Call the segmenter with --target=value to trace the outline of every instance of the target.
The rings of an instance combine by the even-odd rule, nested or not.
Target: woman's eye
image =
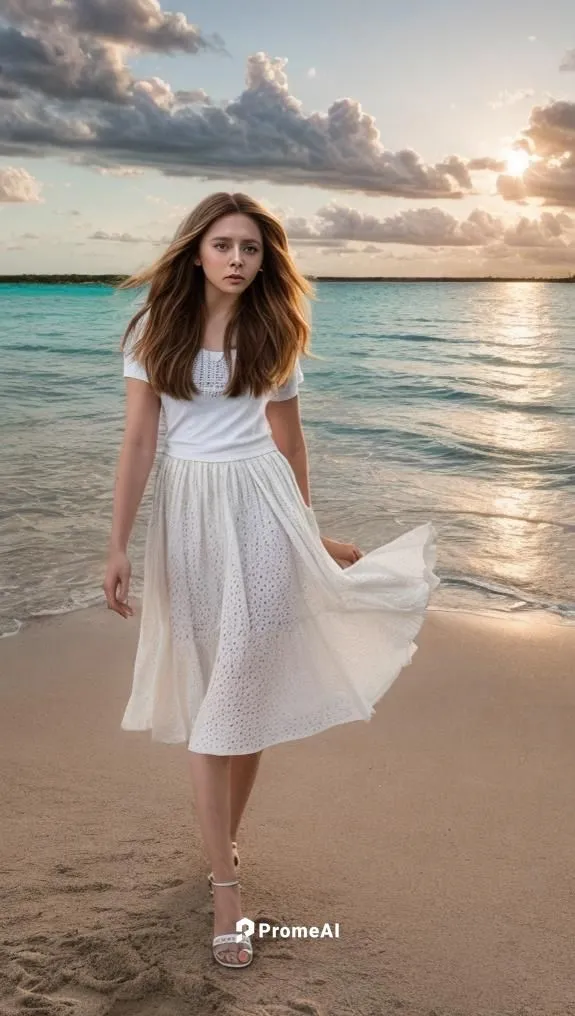
[[[250,254],[255,254],[258,252],[258,248],[250,245],[243,249]],[[215,249],[227,249],[227,244],[223,241],[219,241],[214,244]]]

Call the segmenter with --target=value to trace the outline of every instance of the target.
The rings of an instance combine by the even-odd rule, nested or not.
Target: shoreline
[[[575,282],[575,275],[538,277],[526,276],[365,276],[325,276],[305,275],[310,282],[337,282],[428,283],[432,282],[453,283],[512,282],[570,283]],[[130,276],[127,275],[116,275],[111,273],[100,275],[69,274],[43,275],[32,273],[28,275],[0,275],[0,285],[100,285],[113,287]]]
[[[442,614],[457,617],[461,616],[507,622],[520,625],[542,624],[560,630],[575,631],[575,619],[565,617],[557,613],[536,608],[512,611],[498,610],[496,608],[456,607],[433,605],[426,609],[427,615]],[[21,622],[15,631],[0,633],[0,641],[13,638],[26,632],[38,624],[46,624],[56,619],[81,614],[87,611],[105,611],[107,606],[103,603],[75,607],[68,610],[57,610],[53,612],[45,612],[32,616]],[[129,603],[136,608],[138,617],[142,603],[141,596],[132,596]]]

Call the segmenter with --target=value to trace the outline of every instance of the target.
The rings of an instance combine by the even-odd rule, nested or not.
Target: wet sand
[[[222,970],[211,960],[211,910],[205,877],[207,870],[193,808],[185,747],[151,743],[148,733],[121,732],[119,725],[129,691],[140,613],[127,622],[102,607],[34,622],[18,636],[0,641],[2,935],[0,951],[0,1013],[84,1016],[287,1016],[297,1013],[326,1016],[568,1016],[575,1013],[573,942],[575,938],[574,874],[575,631],[537,619],[494,619],[429,611],[413,661],[378,705],[373,721],[337,727],[315,737],[267,749],[240,834],[244,910],[249,917],[287,926],[340,923],[339,939],[254,941],[254,964],[245,971]]]

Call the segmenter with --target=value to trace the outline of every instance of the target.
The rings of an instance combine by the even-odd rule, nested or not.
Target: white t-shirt
[[[291,376],[284,384],[257,398],[248,393],[231,399],[223,395],[228,379],[228,371],[223,353],[201,348],[193,365],[194,380],[200,393],[189,400],[177,400],[166,394],[160,395],[165,421],[165,454],[179,458],[221,461],[248,458],[277,449],[265,411],[267,402],[287,400],[297,395],[299,386],[304,379],[299,360]],[[149,381],[145,368],[132,357],[131,351],[135,336],[132,331],[124,352],[124,376]]]

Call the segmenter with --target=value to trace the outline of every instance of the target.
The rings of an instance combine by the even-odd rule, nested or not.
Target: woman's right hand
[[[127,602],[131,572],[131,565],[126,553],[121,551],[114,551],[109,553],[105,578],[102,587],[106,597],[108,608],[115,611],[125,618],[134,615],[133,609]]]

